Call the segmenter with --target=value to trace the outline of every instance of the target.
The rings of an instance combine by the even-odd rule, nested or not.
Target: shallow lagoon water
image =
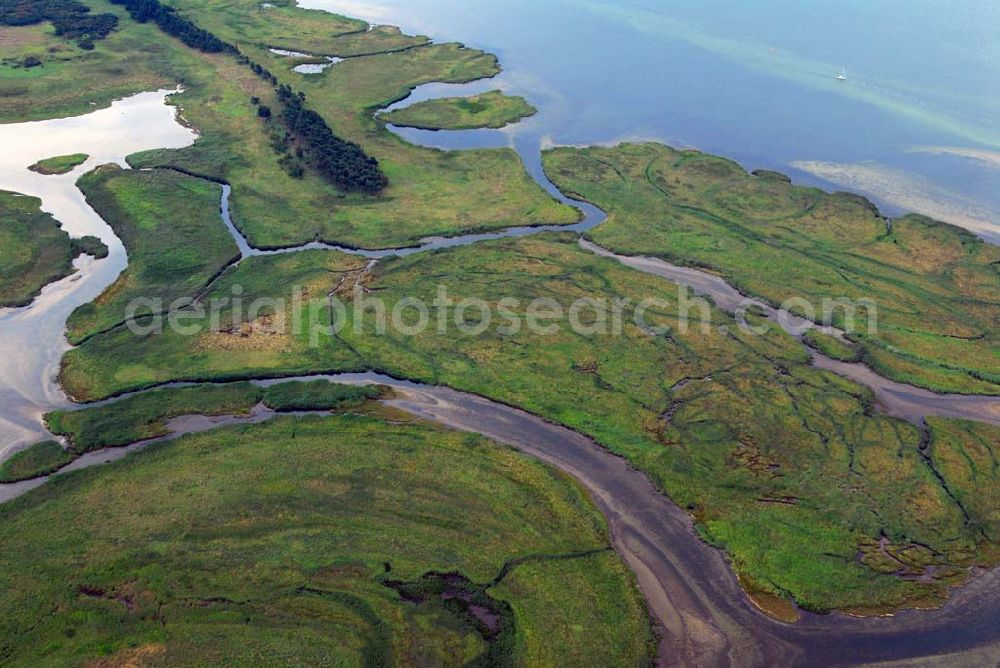
[[[180,148],[193,142],[196,133],[177,122],[175,109],[164,103],[171,90],[142,93],[114,103],[108,108],[77,117],[45,121],[0,125],[0,189],[41,198],[42,209],[52,214],[72,237],[97,236],[109,246],[109,256],[101,261],[86,257],[77,262],[79,272],[48,286],[29,307],[0,310],[0,453],[0,460],[16,448],[49,436],[41,426],[41,414],[65,403],[65,397],[55,381],[61,357],[69,347],[64,335],[65,321],[75,308],[96,298],[126,268],[126,251],[109,226],[91,209],[75,184],[79,176],[101,164],[115,163],[124,167],[127,154],[155,148]],[[47,176],[27,170],[38,160],[79,152],[88,154],[91,158],[68,174]]]
[[[314,58],[319,57],[324,58],[326,62],[318,63],[307,63],[298,65],[292,68],[295,72],[302,74],[320,74],[333,65],[343,61],[343,58],[328,56],[316,56],[306,53],[275,48],[270,48],[269,51],[274,54],[285,57],[294,58]]]

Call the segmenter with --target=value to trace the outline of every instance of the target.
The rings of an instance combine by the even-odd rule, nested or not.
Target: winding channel
[[[448,388],[424,385],[374,373],[352,373],[255,380],[259,386],[292,381],[326,380],[339,383],[388,385],[397,396],[383,402],[418,417],[457,429],[479,433],[556,467],[577,479],[585,487],[608,522],[612,545],[634,572],[662,638],[659,650],[661,665],[721,666],[816,665],[833,666],[959,652],[989,643],[1000,634],[1000,571],[980,574],[953,594],[944,607],[933,611],[906,610],[891,618],[856,618],[836,613],[828,615],[803,614],[801,621],[791,625],[773,620],[758,610],[744,594],[722,553],[697,539],[691,518],[657,490],[647,476],[584,435],[509,406]],[[274,417],[275,413],[259,406],[247,417],[184,416],[168,421],[169,436],[124,447],[89,453],[63,470],[75,470],[118,459],[149,444],[228,425],[257,423]],[[8,500],[44,483],[42,478],[12,485],[0,485],[0,501]],[[129,394],[102,403],[114,403]]]
[[[614,547],[632,569],[662,633],[660,663],[691,665],[838,665],[936,655],[995,645],[1000,635],[1000,570],[981,573],[952,594],[945,606],[932,612],[902,611],[893,617],[860,619],[838,614],[820,616],[807,613],[794,626],[778,622],[760,612],[743,593],[722,553],[699,540],[690,517],[657,491],[648,477],[583,435],[521,410],[449,388],[428,386],[373,373],[255,380],[259,384],[323,378],[333,382],[386,384],[398,394],[385,403],[453,428],[480,433],[546,462],[575,477],[588,490],[608,522]],[[195,134],[179,125],[164,100],[169,90],[138,95],[86,116],[47,122],[49,128],[66,128],[65,143],[51,141],[35,146],[24,140],[0,162],[0,187],[41,197],[44,205],[73,235],[96,234],[113,250],[105,261],[84,261],[76,275],[52,285],[29,308],[0,311],[0,437],[0,453],[41,434],[40,414],[70,405],[54,380],[59,359],[68,347],[63,336],[65,319],[74,308],[95,298],[126,266],[125,251],[108,226],[89,208],[73,184],[78,176],[102,161],[123,164],[125,155],[149,148],[185,146]],[[970,418],[1000,424],[1000,398],[938,395],[881,378],[862,365],[841,363],[814,353],[814,363],[873,388],[879,406],[889,414],[919,422],[926,414]],[[565,198],[543,175],[538,150],[520,151],[530,172],[552,195],[583,210],[585,219],[572,226],[517,227],[493,233],[428,239],[413,247],[372,251],[341,248],[318,243],[277,251],[255,250],[239,233],[228,214],[230,188],[223,186],[222,217],[245,256],[291,252],[305,248],[328,248],[377,259],[553,230],[585,232],[604,221],[604,214],[594,206]],[[691,287],[727,310],[746,299],[716,276],[650,258],[621,256],[581,239],[582,247],[636,269]],[[169,421],[167,439],[222,426],[268,420],[274,414],[259,406],[249,417],[186,416]],[[20,172],[39,159],[79,151],[90,152],[91,159],[71,174],[36,183]],[[149,443],[87,454],[63,470],[73,470],[117,459]],[[0,487],[0,501],[11,499],[46,481],[42,478]],[[32,124],[0,126],[0,141],[14,137]],[[101,140],[83,140],[101,127],[106,131]],[[781,322],[782,311],[770,313]]]

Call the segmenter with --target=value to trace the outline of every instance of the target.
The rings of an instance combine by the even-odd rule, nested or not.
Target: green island
[[[221,428],[156,446],[101,468],[61,475],[29,495],[0,507],[0,544],[21,546],[3,553],[4,591],[0,636],[4,656],[14,663],[148,665],[194,666],[216,661],[237,665],[283,664],[322,665],[542,665],[569,659],[590,665],[647,664],[653,644],[643,607],[626,568],[610,549],[603,520],[582,491],[564,476],[483,438],[374,416],[344,415],[333,417],[280,418],[262,425]]]
[[[423,101],[379,116],[380,121],[397,126],[433,130],[455,130],[485,128],[499,129],[533,115],[538,112],[522,97],[505,95],[502,91],[496,90],[474,96],[442,98]]]
[[[868,334],[862,309],[850,338],[860,347],[863,361],[884,376],[941,392],[1000,395],[1000,335],[995,325],[1000,317],[1000,249],[962,229],[912,214],[887,222],[866,199],[845,193],[829,194],[815,188],[792,185],[788,179],[773,173],[750,174],[732,161],[694,151],[683,151],[656,144],[634,144],[607,148],[557,148],[543,154],[547,175],[564,191],[594,203],[609,213],[608,221],[587,234],[589,239],[620,254],[653,256],[718,272],[745,293],[778,304],[795,297],[819,306],[824,299],[875,300],[877,307],[877,334]],[[843,327],[844,309],[832,309],[831,324]]]
[[[481,395],[578,431],[626,460],[693,518],[699,538],[724,551],[746,592],[779,619],[795,619],[799,608],[869,615],[939,604],[977,568],[1000,565],[1000,427],[937,417],[917,425],[879,413],[870,390],[811,364],[810,347],[838,360],[860,361],[884,376],[941,392],[1000,395],[1000,349],[997,339],[1000,250],[959,229],[915,214],[887,221],[863,197],[796,186],[777,172],[749,172],[725,158],[653,144],[551,149],[542,156],[547,175],[566,195],[593,203],[610,214],[587,238],[619,254],[651,256],[717,273],[745,293],[768,301],[878,298],[878,332],[851,331],[844,340],[812,330],[799,341],[753,311],[746,317],[766,333],[752,336],[721,308],[705,310],[706,330],[684,324],[675,284],[589,252],[571,234],[551,232],[378,260],[322,249],[243,257],[219,218],[221,183],[230,185],[232,221],[254,247],[277,250],[319,240],[347,247],[396,248],[433,236],[578,221],[581,213],[547,194],[510,148],[443,151],[408,144],[385,127],[410,113],[443,128],[498,127],[534,112],[525,101],[498,93],[434,101],[379,115],[425,82],[462,83],[497,75],[500,64],[489,53],[274,0],[85,0],[83,13],[58,0],[26,25],[11,25],[9,9],[27,0],[0,0],[0,120],[11,122],[80,114],[131,93],[182,86],[169,100],[199,136],[192,147],[132,154],[130,171],[106,165],[82,177],[78,186],[126,245],[129,267],[99,298],[72,313],[59,380],[76,401],[121,400],[48,413],[45,424],[68,444],[39,443],[1,464],[0,479],[19,480],[49,473],[87,452],[167,436],[169,420],[186,415],[248,416],[258,410],[332,412],[226,426],[150,446],[104,467],[63,474],[0,508],[1,561],[0,656],[15,662],[198,665],[207,662],[366,665],[646,665],[656,642],[633,574],[610,548],[607,526],[585,491],[567,476],[486,439],[423,423],[378,403],[389,390],[292,381],[261,388],[249,380],[368,370]],[[523,322],[530,300],[618,300],[626,306],[621,333],[602,333],[598,315],[584,309],[585,331],[500,330],[469,308],[459,322],[477,333],[379,331],[364,309],[365,296],[377,296],[390,312],[410,298],[432,303],[442,287],[452,299],[518,300],[507,313]],[[31,199],[0,192],[0,299],[28,301],[79,249]],[[302,76],[273,48],[346,58],[318,75]],[[331,296],[346,304],[344,326],[331,335],[329,306],[287,312],[275,305]],[[218,325],[189,317],[183,334],[164,324],[212,302],[222,304]],[[636,302],[651,296],[669,300],[645,313],[658,335],[632,322]],[[121,327],[135,298],[154,299],[137,312],[144,333]],[[845,313],[815,318],[846,329]]]
[[[63,156],[59,156],[41,160],[28,168],[43,175],[59,175],[68,173],[78,166],[84,163],[90,157],[86,154],[79,153]]]
[[[52,473],[73,460],[73,455],[66,451],[61,444],[55,441],[44,441],[30,446],[14,454],[0,464],[0,483],[11,483],[38,477]]]
[[[100,258],[106,257],[109,249],[96,237],[71,239],[50,214],[41,211],[39,199],[0,190],[0,308],[28,306],[45,286],[74,273],[73,260],[83,253]]]

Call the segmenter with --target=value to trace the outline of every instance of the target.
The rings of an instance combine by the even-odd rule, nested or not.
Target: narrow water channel
[[[50,213],[72,237],[97,236],[109,247],[110,255],[104,259],[80,258],[77,273],[46,287],[29,307],[0,310],[0,460],[23,445],[48,437],[40,422],[43,413],[68,404],[56,381],[60,360],[69,347],[64,335],[66,318],[78,307],[97,298],[115,279],[127,265],[126,251],[109,226],[89,207],[75,182],[83,174],[101,164],[116,163],[126,168],[125,157],[135,152],[157,148],[178,148],[191,144],[197,135],[177,121],[175,109],[164,104],[167,96],[176,91],[162,90],[144,93],[114,102],[110,107],[73,118],[0,125],[0,189],[41,198],[43,210]],[[29,166],[43,159],[76,153],[88,153],[88,160],[68,174],[47,176],[27,170]]]
[[[709,298],[721,309],[730,313],[746,310],[750,305],[764,313],[787,332],[800,339],[806,330],[818,325],[741,293],[718,275],[694,268],[675,265],[655,257],[619,255],[586,239],[583,235],[606,220],[606,213],[590,203],[569,198],[558,190],[543,171],[539,148],[520,145],[518,151],[529,173],[545,190],[562,202],[581,211],[581,222],[565,226],[547,225],[507,228],[496,232],[421,239],[415,246],[374,250],[356,249],[318,242],[277,250],[263,250],[252,247],[230,217],[230,187],[224,186],[221,208],[223,221],[239,247],[243,257],[289,253],[309,249],[328,249],[368,258],[374,261],[394,256],[403,256],[440,249],[469,245],[488,240],[524,236],[546,232],[572,232],[580,235],[579,243],[582,248],[602,257],[613,259],[637,271],[657,276]],[[876,406],[887,414],[920,424],[927,415],[975,420],[1000,425],[1000,396],[942,394],[882,377],[860,362],[851,363],[834,360],[811,348],[809,352],[815,366],[839,374],[874,391]],[[828,327],[819,327],[825,332],[839,336],[841,332]],[[471,139],[478,131],[458,131],[462,135]]]
[[[290,381],[325,381],[352,384],[381,384],[394,388],[396,396],[385,403],[421,418],[458,429],[482,434],[569,473],[585,487],[608,522],[612,544],[634,573],[661,633],[660,664],[702,666],[770,666],[774,665],[837,666],[975,650],[986,653],[1000,635],[1000,571],[981,573],[955,592],[944,607],[931,611],[906,610],[891,617],[857,618],[841,614],[819,615],[805,613],[795,625],[778,622],[760,612],[743,593],[723,554],[698,539],[691,518],[657,490],[648,477],[582,434],[506,405],[445,387],[429,386],[374,373],[351,373],[254,380],[259,387]],[[234,424],[247,424],[274,418],[274,413],[259,406],[247,417],[182,416],[167,423],[171,434],[160,441]],[[74,470],[118,459],[155,441],[92,453],[63,469]],[[40,479],[14,485],[0,485],[0,500],[8,500],[44,482]],[[115,403],[130,394],[100,403]]]

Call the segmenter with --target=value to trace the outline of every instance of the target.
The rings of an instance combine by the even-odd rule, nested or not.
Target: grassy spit
[[[60,443],[53,441],[44,441],[30,446],[23,450],[16,453],[0,464],[0,483],[11,483],[23,480],[34,478],[52,473],[73,460],[73,455],[65,450]]]
[[[69,340],[74,342],[123,322],[129,305],[134,299],[157,300],[163,305],[158,310],[152,302],[143,302],[133,313],[137,316],[167,308],[177,299],[190,296],[239,257],[239,250],[219,217],[221,187],[215,183],[168,170],[123,170],[113,165],[107,165],[83,176],[78,183],[89,203],[123,241],[129,256],[128,267],[98,299],[75,310],[67,324]]]

